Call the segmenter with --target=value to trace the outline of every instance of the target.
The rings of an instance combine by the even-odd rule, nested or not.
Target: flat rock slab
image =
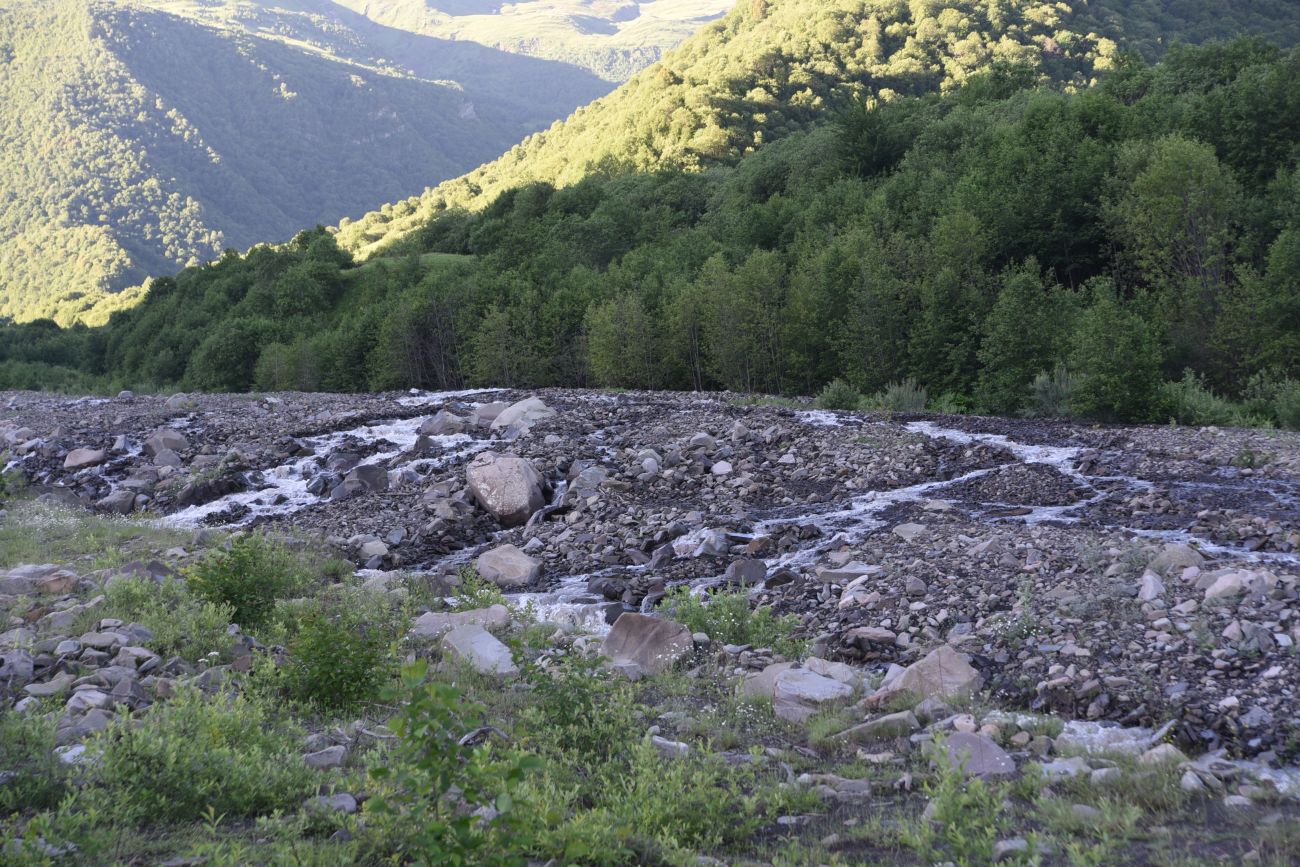
[[[746,676],[741,688],[744,695],[748,697],[764,697],[770,699],[774,698],[776,679],[783,673],[793,668],[796,663],[788,662],[770,664],[761,671]]]
[[[520,669],[514,664],[509,648],[481,626],[470,624],[457,627],[442,637],[442,649],[449,657],[463,661],[480,673],[508,677],[518,676]]]
[[[907,667],[901,675],[889,685],[890,689],[911,694],[918,701],[928,698],[937,698],[942,700],[970,698],[982,684],[982,676],[969,663],[969,658],[944,644],[930,653],[921,660]]]
[[[946,759],[953,769],[961,769],[967,777],[976,777],[984,779],[994,779],[1012,776],[1017,772],[1015,761],[1000,747],[989,738],[981,734],[962,732],[954,732],[948,736],[946,743],[947,751]]]
[[[849,698],[853,693],[852,687],[839,681],[807,669],[789,669],[776,676],[774,687],[773,708],[775,715],[790,722],[803,723],[824,704]]]
[[[447,612],[427,612],[416,619],[411,631],[412,635],[419,638],[436,639],[461,626],[476,625],[491,630],[499,630],[509,627],[512,618],[509,610],[503,605],[498,604],[486,608]]]
[[[620,616],[602,643],[602,653],[620,667],[632,666],[646,674],[656,674],[669,669],[692,652],[694,647],[692,632],[682,624],[656,617],[627,612]]]

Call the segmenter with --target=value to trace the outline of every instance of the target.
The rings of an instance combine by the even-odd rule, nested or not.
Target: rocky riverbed
[[[411,571],[450,575],[471,564],[548,613],[602,631],[623,611],[648,611],[676,584],[745,586],[757,602],[798,615],[817,655],[880,673],[914,662],[945,642],[969,658],[990,696],[1006,708],[1051,712],[1076,720],[1156,728],[1168,723],[1179,746],[1284,761],[1300,750],[1300,664],[1300,436],[1290,433],[1162,427],[1126,428],[966,417],[874,416],[700,394],[557,391],[343,396],[318,394],[131,396],[79,400],[23,393],[2,395],[0,425],[10,468],[42,497],[111,513],[147,512],[167,526],[288,530],[321,538],[372,579]]]

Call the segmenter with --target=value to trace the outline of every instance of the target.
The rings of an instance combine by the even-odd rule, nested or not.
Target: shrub
[[[928,403],[928,395],[926,389],[918,384],[915,379],[910,377],[900,382],[892,383],[869,400],[869,405],[875,408],[891,412],[924,412]]]
[[[298,634],[288,643],[290,659],[286,681],[292,696],[328,708],[341,708],[374,699],[389,676],[389,646],[394,634],[390,625],[367,616],[363,608],[344,602],[312,605],[301,620]]]
[[[295,806],[314,791],[313,772],[302,762],[299,747],[302,732],[269,714],[266,704],[239,695],[230,700],[223,696],[208,702],[200,691],[186,688],[165,704],[156,705],[138,720],[126,715],[90,743],[97,759],[89,764],[91,781],[104,813],[124,822],[195,821],[207,811],[230,817],[249,817]]]
[[[930,800],[931,814],[930,819],[922,818],[915,827],[905,832],[904,839],[924,863],[952,862],[962,866],[991,864],[993,846],[1001,834],[1006,823],[1003,812],[1004,787],[988,783],[978,778],[967,780],[963,769],[952,765],[946,744],[941,741],[934,745],[931,757],[937,768],[935,776],[926,782],[923,790]]]
[[[1031,418],[1068,418],[1071,412],[1071,404],[1076,382],[1075,378],[1064,365],[1058,365],[1051,373],[1041,372],[1035,376],[1029,388],[1029,394],[1024,410],[1024,415]]]
[[[817,398],[817,404],[820,408],[830,410],[854,410],[858,408],[862,400],[862,395],[851,385],[841,379],[836,379],[825,386]]]
[[[401,669],[401,690],[392,697],[402,700],[401,709],[388,723],[399,739],[390,760],[369,772],[381,789],[365,804],[369,823],[376,828],[385,847],[394,851],[402,861],[412,860],[421,864],[456,865],[511,863],[500,847],[512,820],[513,795],[526,772],[540,765],[536,759],[513,752],[494,757],[490,738],[477,747],[464,739],[477,725],[482,710],[462,701],[459,691],[447,684],[427,681],[428,664],[420,660]],[[484,807],[494,809],[496,816],[481,820],[471,810]]]
[[[55,807],[65,792],[69,768],[55,753],[56,723],[39,714],[20,714],[6,705],[0,706],[0,816],[19,810],[40,810]]]
[[[261,536],[245,536],[233,542],[229,550],[212,552],[190,570],[187,577],[191,590],[201,598],[231,607],[235,622],[242,627],[256,626],[265,622],[273,610],[277,599],[288,597],[305,589],[311,581],[311,575],[303,562],[285,547]]]
[[[1279,426],[1287,429],[1300,431],[1300,381],[1288,379],[1278,385],[1273,402],[1274,415]]]
[[[497,604],[508,605],[508,599],[497,585],[481,577],[474,568],[464,567],[456,572],[460,583],[454,595],[458,608],[468,609],[485,608]]]
[[[1213,393],[1193,371],[1188,368],[1181,381],[1165,383],[1161,390],[1164,402],[1168,406],[1171,418],[1179,424],[1190,426],[1228,425],[1233,423],[1240,417],[1240,410],[1231,402]]]
[[[529,665],[525,670],[528,682],[532,688],[532,703],[524,710],[521,730],[528,733],[526,742],[532,749],[557,758],[570,753],[595,767],[606,765],[625,755],[628,743],[636,736],[636,717],[631,693],[625,684],[614,681],[612,675],[596,660],[571,655],[544,669]]]
[[[184,582],[169,579],[160,585],[149,579],[134,577],[112,583],[106,590],[107,604],[106,615],[142,624],[154,634],[151,649],[163,656],[177,655],[190,662],[197,662],[213,651],[224,653],[231,642],[226,630],[234,618],[234,608],[228,604],[209,601],[194,597]]]
[[[805,643],[792,637],[800,621],[795,615],[776,616],[770,607],[751,608],[748,595],[745,591],[716,592],[706,597],[693,595],[688,587],[674,588],[665,601],[666,610],[693,632],[704,632],[714,640],[729,644],[749,644],[759,647],[769,647],[786,657],[795,658],[803,654]]]

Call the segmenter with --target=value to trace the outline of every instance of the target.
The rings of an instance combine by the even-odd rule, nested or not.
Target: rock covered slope
[[[970,663],[985,697],[1010,709],[1048,711],[1076,720],[1168,729],[1184,748],[1283,757],[1295,753],[1300,585],[1300,436],[1253,431],[1090,427],[958,417],[884,418],[739,402],[722,395],[550,391],[354,396],[313,395],[132,397],[80,400],[12,393],[0,423],[14,469],[43,497],[123,513],[146,508],[171,527],[255,527],[321,536],[380,585],[403,570],[453,576],[466,564],[536,603],[547,618],[596,627],[627,610],[652,612],[670,586],[744,586],[756,600],[797,615],[817,655],[864,671],[895,672],[946,644]],[[859,708],[863,725],[886,717],[899,690],[889,678]],[[760,672],[773,659],[742,650],[740,662]]]

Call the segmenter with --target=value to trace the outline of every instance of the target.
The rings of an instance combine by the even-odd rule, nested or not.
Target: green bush
[[[138,719],[126,715],[91,742],[90,782],[97,802],[105,814],[123,823],[194,822],[208,811],[229,817],[250,817],[294,807],[314,792],[314,772],[301,760],[301,731],[271,714],[266,704],[243,696],[206,698],[199,690],[184,689],[168,702],[156,705]]]
[[[1023,411],[1026,416],[1032,418],[1068,418],[1071,413],[1071,404],[1076,382],[1075,378],[1064,365],[1058,365],[1051,373],[1041,372],[1034,377],[1029,388],[1029,394]]]
[[[526,733],[524,742],[531,749],[553,758],[579,758],[594,768],[616,762],[620,758],[625,758],[628,744],[636,737],[637,722],[631,693],[626,684],[619,682],[596,660],[569,655],[546,669],[530,666],[525,669],[527,680],[532,689],[530,705],[523,712],[520,730]]]
[[[528,771],[539,766],[537,759],[511,751],[495,756],[490,736],[480,745],[465,744],[464,737],[479,725],[481,709],[463,702],[457,689],[447,684],[427,681],[428,664],[422,661],[406,665],[401,672],[401,689],[392,696],[401,702],[401,709],[388,723],[399,739],[388,761],[370,770],[379,789],[366,804],[367,820],[377,834],[378,844],[403,862],[434,865],[478,865],[515,863],[505,852],[506,843],[517,852],[519,844],[509,833],[514,805],[513,794]],[[481,820],[471,810],[487,807],[495,811],[495,818]]]
[[[390,676],[390,643],[394,637],[391,625],[368,616],[363,607],[351,605],[345,600],[341,603],[318,603],[311,606],[301,620],[297,634],[289,643],[289,661],[286,682],[293,697],[327,708],[341,708],[375,699],[380,689]]]
[[[1163,399],[1169,410],[1171,419],[1182,425],[1195,426],[1228,425],[1233,424],[1241,417],[1241,410],[1231,402],[1213,393],[1192,370],[1187,369],[1181,381],[1165,383],[1161,390]]]
[[[858,390],[842,379],[836,379],[825,386],[817,398],[817,404],[820,408],[828,410],[856,410],[862,402],[862,396]]]
[[[1274,415],[1279,426],[1287,429],[1300,431],[1300,381],[1288,379],[1278,385],[1273,402]]]
[[[6,705],[0,706],[0,816],[21,810],[33,811],[51,808],[58,804],[66,789],[69,767],[54,753],[56,729],[54,721],[39,714],[19,714]]]
[[[313,581],[310,569],[303,559],[282,545],[259,535],[250,535],[234,541],[228,551],[214,551],[189,570],[187,577],[190,590],[200,597],[231,608],[235,622],[245,628],[265,623],[278,600],[302,592]]]
[[[177,655],[190,662],[197,662],[214,651],[224,654],[231,642],[226,630],[234,618],[234,609],[231,605],[195,597],[185,582],[169,579],[160,585],[147,578],[134,577],[112,583],[106,590],[107,604],[104,615],[142,624],[152,631],[154,637],[149,647],[162,656]]]
[[[467,609],[485,608],[494,605],[508,605],[509,601],[499,586],[481,577],[474,568],[464,567],[457,571],[459,584],[454,595],[458,608]]]
[[[869,400],[869,405],[873,408],[891,412],[924,412],[928,403],[927,390],[910,377],[900,382],[892,383]]]
[[[729,644],[749,644],[758,647],[769,647],[786,657],[797,658],[804,652],[806,642],[792,638],[799,621],[796,615],[776,616],[770,607],[751,608],[748,594],[744,591],[719,591],[707,596],[698,596],[691,593],[690,588],[682,586],[671,591],[664,603],[665,609],[675,619],[685,625],[693,632],[703,632],[714,640]]]

